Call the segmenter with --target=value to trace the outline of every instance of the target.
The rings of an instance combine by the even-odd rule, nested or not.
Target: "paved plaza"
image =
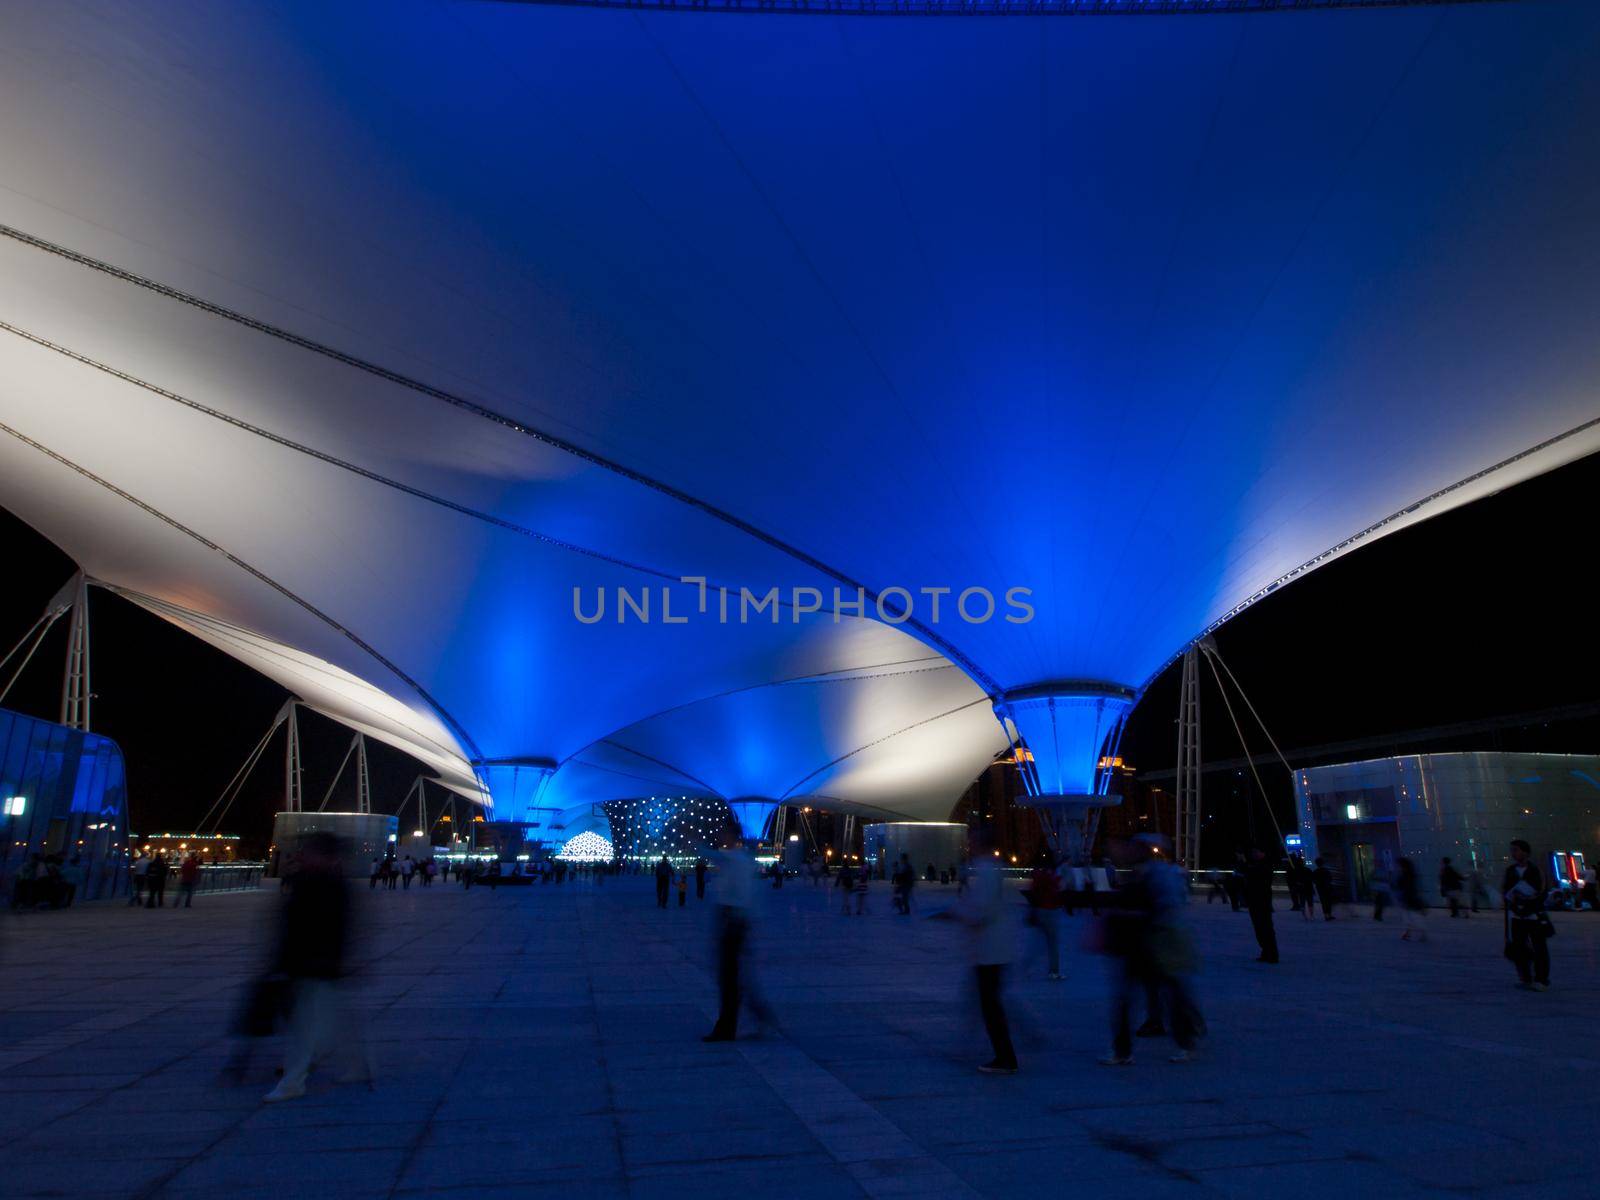
[[[277,893],[202,896],[193,911],[145,911],[105,905],[5,919],[0,1020],[1,1195],[8,1197],[513,1196],[712,1198],[1084,1194],[1099,1200],[1225,1197],[1578,1197],[1600,1195],[1600,1047],[1594,1038],[1600,916],[1559,914],[1552,992],[1519,992],[1499,951],[1499,915],[1458,922],[1433,913],[1426,944],[1401,944],[1397,925],[1360,918],[1309,924],[1280,911],[1281,966],[1258,966],[1246,916],[1200,903],[1193,914],[1205,961],[1200,991],[1212,1034],[1193,1063],[1168,1064],[1168,1045],[1141,1043],[1135,1067],[1098,1067],[1106,1043],[1105,961],[1083,953],[1070,919],[1065,981],[1048,982],[1037,946],[1026,940],[1008,992],[1023,1072],[994,1078],[973,1070],[988,1055],[970,991],[961,928],[934,915],[952,902],[951,889],[922,886],[913,918],[891,916],[882,888],[865,919],[838,916],[828,894],[801,883],[765,892],[757,945],[760,982],[782,1018],[780,1035],[702,1046],[714,1009],[709,901],[658,911],[646,879],[491,891],[446,885],[386,893],[360,890],[363,970],[350,992],[381,1069],[375,1091],[316,1074],[304,1100],[266,1107],[276,1044],[242,1087],[219,1079],[240,986],[260,961]]]

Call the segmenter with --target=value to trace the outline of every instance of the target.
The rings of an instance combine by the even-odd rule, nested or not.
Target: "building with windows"
[[[1533,753],[1467,752],[1411,755],[1300,769],[1293,773],[1303,851],[1309,861],[1321,855],[1352,899],[1368,898],[1375,880],[1392,872],[1398,857],[1410,857],[1417,868],[1424,894],[1437,901],[1439,860],[1447,856],[1464,875],[1476,870],[1489,888],[1497,887],[1513,837],[1529,841],[1541,870],[1555,883],[1600,851],[1600,756]]]
[[[79,859],[85,878],[77,893],[80,900],[101,898],[126,891],[127,791],[122,750],[109,738],[0,708],[0,835],[0,888],[8,892],[16,870],[34,854]]]

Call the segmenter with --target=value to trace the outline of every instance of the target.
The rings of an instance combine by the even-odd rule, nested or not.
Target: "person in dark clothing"
[[[668,898],[672,880],[672,867],[667,857],[664,853],[655,866],[655,880],[656,898],[658,907],[665,909],[668,905]]]
[[[163,855],[158,853],[151,865],[147,881],[147,893],[146,908],[164,907],[164,894],[170,866]]]
[[[694,864],[694,872],[696,884],[696,896],[697,900],[705,899],[706,877],[708,865],[706,860],[703,856],[697,858]]]
[[[1244,897],[1261,953],[1256,961],[1274,964],[1279,962],[1279,951],[1272,916],[1272,888],[1273,876],[1272,865],[1262,850],[1257,848],[1252,850],[1244,868]]]
[[[1426,941],[1426,934],[1421,923],[1426,907],[1420,891],[1420,885],[1415,865],[1409,858],[1401,857],[1396,863],[1394,888],[1396,900],[1400,909],[1404,926],[1401,940],[1411,941],[1414,934],[1417,940]]]
[[[305,1094],[307,1077],[318,1055],[335,1050],[347,1060],[341,1082],[370,1082],[371,1070],[357,1026],[347,1018],[338,989],[350,940],[350,905],[343,875],[338,838],[322,832],[304,839],[280,915],[279,936],[273,973],[288,980],[292,996],[290,1033],[282,1079],[263,1099],[269,1103],[295,1099]]]
[[[1315,860],[1315,869],[1312,873],[1312,882],[1326,922],[1335,919],[1333,912],[1333,875],[1320,857]]]
[[[1502,889],[1506,927],[1506,955],[1516,966],[1521,988],[1542,991],[1549,987],[1550,969],[1548,942],[1550,923],[1546,912],[1542,876],[1532,861],[1530,845],[1518,838],[1511,843],[1512,862],[1507,868],[1502,881]]]
[[[1233,867],[1227,878],[1226,885],[1227,894],[1231,903],[1232,911],[1236,912],[1240,911],[1245,894],[1246,864],[1245,856],[1241,853],[1237,853]]]
[[[1293,888],[1296,907],[1305,920],[1315,920],[1315,891],[1313,873],[1311,869],[1306,863],[1302,855],[1296,854],[1290,858],[1289,877]]]
[[[1178,1047],[1169,1059],[1174,1062],[1188,1061],[1204,1026],[1188,983],[1197,961],[1183,915],[1188,903],[1188,882],[1185,873],[1157,852],[1171,849],[1158,834],[1137,836],[1132,843],[1140,858],[1129,883],[1115,895],[1106,927],[1106,951],[1118,961],[1112,992],[1113,1050],[1099,1061],[1105,1066],[1125,1066],[1133,1062],[1131,1015],[1135,995],[1142,990],[1146,995],[1147,1021],[1136,1033],[1142,1037],[1164,1037],[1168,1029],[1160,1022],[1163,1007],[1171,1013],[1171,1032]]]
[[[1441,896],[1447,901],[1452,919],[1460,917],[1462,912],[1461,903],[1461,894],[1463,890],[1464,878],[1452,865],[1450,858],[1444,857],[1441,861],[1439,876],[1439,888]]]

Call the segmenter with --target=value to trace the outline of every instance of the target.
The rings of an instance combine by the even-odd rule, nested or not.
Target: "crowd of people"
[[[10,905],[13,910],[21,912],[43,908],[58,909],[70,907],[86,881],[87,869],[77,853],[69,858],[60,853],[45,855],[34,853],[29,855],[14,879]]]
[[[176,875],[178,891],[173,907],[192,908],[194,895],[197,889],[202,864],[198,855],[192,852],[185,855],[175,863],[162,852],[137,854],[130,864],[130,877],[129,906],[152,908],[165,907],[166,890],[170,879]]]
[[[1171,1038],[1170,1062],[1188,1061],[1207,1031],[1193,982],[1200,962],[1187,920],[1191,882],[1160,835],[1138,835],[1126,844],[1121,872],[1102,859],[1088,865],[1041,860],[1022,887],[1027,927],[1042,942],[1048,979],[1061,979],[1062,918],[1084,911],[1094,916],[1084,942],[1111,962],[1110,1050],[1100,1061],[1111,1068],[1131,1064],[1137,1039]],[[255,1039],[284,1027],[289,1035],[280,1080],[265,1098],[273,1103],[301,1096],[316,1058],[335,1053],[344,1058],[344,1079],[370,1082],[371,1068],[359,1034],[347,1016],[338,983],[347,969],[352,914],[337,839],[321,834],[308,838],[286,865],[283,903],[268,965],[247,990],[237,1025],[239,1051],[228,1073],[242,1078]],[[921,877],[956,882],[955,902],[947,911],[968,934],[974,995],[991,1049],[981,1071],[1006,1075],[1020,1068],[1003,1000],[1005,975],[1015,957],[1016,901],[999,860],[978,833],[969,864],[940,873],[929,865]],[[748,1008],[763,1028],[777,1028],[777,1018],[749,971],[758,869],[732,837],[716,855],[715,915],[719,1013],[706,1042],[729,1041],[737,1037],[740,1011]],[[1504,948],[1522,988],[1542,991],[1550,986],[1549,939],[1554,936],[1544,880],[1526,841],[1513,840],[1500,891],[1505,928]],[[1243,853],[1225,879],[1211,873],[1209,903],[1218,896],[1249,914],[1262,964],[1280,961],[1274,923],[1275,864],[1261,848]],[[675,864],[665,855],[652,863],[511,864],[546,883],[562,883],[569,871],[598,879],[620,873],[653,873],[657,907],[686,907],[690,888],[704,901],[712,865],[705,857]],[[454,870],[464,888],[499,877],[502,864],[386,856],[372,859],[368,888],[425,887]],[[1324,860],[1293,855],[1283,871],[1291,911],[1308,920],[1338,920],[1339,882]],[[68,905],[82,881],[79,859],[33,855],[14,884],[12,906]],[[201,862],[191,853],[175,865],[162,853],[137,855],[130,865],[130,906],[163,907],[168,877],[177,875],[182,906],[191,905]],[[1374,892],[1373,918],[1382,921],[1391,905],[1400,912],[1403,940],[1423,940],[1426,904],[1414,862],[1399,857]],[[1438,868],[1438,891],[1452,918],[1467,919],[1489,895],[1475,873],[1462,873],[1445,857]],[[843,914],[865,916],[874,871],[848,860],[835,871],[812,869],[814,885],[832,878]],[[919,873],[906,854],[877,868],[891,885],[892,915],[912,916]],[[784,869],[776,863],[767,873],[781,887]]]

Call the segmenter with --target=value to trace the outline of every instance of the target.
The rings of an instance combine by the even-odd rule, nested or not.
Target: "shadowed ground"
[[[761,982],[784,1022],[781,1036],[704,1047],[714,1007],[708,902],[659,911],[647,879],[465,894],[454,884],[377,894],[360,887],[363,970],[351,994],[380,1064],[378,1090],[336,1085],[322,1072],[303,1101],[264,1107],[276,1044],[242,1088],[218,1082],[239,987],[260,959],[276,893],[201,897],[192,912],[91,906],[0,923],[1,1194],[10,1197],[386,1196],[459,1191],[489,1196],[790,1197],[1013,1195],[1049,1190],[1108,1200],[1124,1197],[1492,1196],[1495,1200],[1595,1194],[1600,1157],[1600,1048],[1593,1026],[1600,916],[1559,914],[1552,992],[1521,993],[1501,956],[1498,913],[1458,922],[1434,912],[1425,945],[1401,944],[1398,925],[1361,918],[1326,924],[1278,913],[1283,965],[1257,966],[1247,918],[1201,903],[1193,911],[1205,962],[1200,991],[1212,1035],[1195,1063],[1168,1064],[1169,1044],[1141,1043],[1134,1068],[1097,1067],[1106,1045],[1104,962],[1078,950],[1082,918],[1065,921],[1066,981],[1052,984],[1025,929],[1009,995],[1023,1069],[1016,1077],[981,1077],[972,1068],[989,1056],[970,996],[961,929],[929,915],[951,903],[950,889],[921,886],[916,917],[891,917],[882,884],[865,919],[839,917],[826,894],[800,882],[762,896],[766,910],[755,942]]]

